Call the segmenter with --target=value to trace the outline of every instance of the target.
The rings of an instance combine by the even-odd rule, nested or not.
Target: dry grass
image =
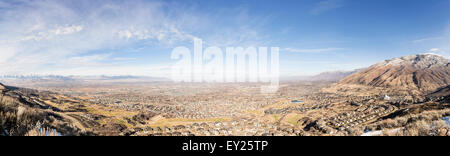
[[[264,110],[248,110],[247,112],[250,114],[260,117],[258,116],[264,116]]]
[[[350,136],[360,136],[364,133],[362,129],[359,127],[353,127],[346,130],[347,131],[347,135]]]
[[[35,127],[35,128],[32,129],[25,134],[25,136],[61,136],[61,134],[54,129],[46,127],[44,127],[38,122]]]
[[[18,102],[11,98],[2,96],[0,98],[0,128],[2,132],[5,131],[10,135],[25,135],[28,131],[32,129],[37,122],[42,121],[45,117],[45,113],[24,107],[18,105]]]
[[[127,120],[116,118],[115,120],[114,118],[114,123],[118,124],[123,125],[129,128],[133,126],[126,121]]]
[[[278,122],[282,116],[283,115],[277,114],[273,114],[269,115],[271,119],[272,122]]]
[[[38,107],[30,107],[26,104],[20,102],[20,101],[10,97],[0,95],[0,135],[17,136],[41,136],[44,134],[48,135],[52,135],[58,131],[65,135],[87,135],[75,126],[65,121],[65,119],[56,112],[52,112],[51,110],[41,109]],[[51,129],[49,127],[55,127]]]
[[[449,133],[450,128],[441,118],[450,115],[450,110],[432,110],[434,111],[421,112],[423,113],[403,116],[392,119],[387,119],[381,122],[368,126],[369,129],[376,130],[383,130],[383,135],[388,136],[448,136],[448,131]],[[395,131],[392,130],[397,128],[401,130]]]
[[[304,116],[301,114],[291,113],[287,115],[286,116],[283,121],[289,124],[296,126],[298,125],[298,120],[299,120]]]

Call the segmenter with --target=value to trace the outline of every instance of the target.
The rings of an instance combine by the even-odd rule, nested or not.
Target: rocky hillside
[[[432,92],[439,88],[446,86],[450,84],[450,61],[447,59],[441,56],[433,54],[417,54],[419,55],[414,55],[397,58],[380,62],[365,69],[349,76],[339,81],[339,84],[354,84],[378,87],[388,87],[398,89],[406,89],[417,90],[421,92]]]
[[[90,102],[89,100],[72,97],[53,92],[7,86],[0,84],[0,136],[48,136],[59,135],[67,136],[100,135],[105,136],[132,135],[135,131],[134,126],[139,123],[145,123],[153,114],[133,112],[126,111],[121,109],[108,107]]]
[[[90,132],[85,132],[74,124],[72,121],[62,114],[59,110],[44,103],[44,98],[50,98],[50,93],[46,92],[40,92],[35,90],[5,86],[0,83],[0,136],[22,136],[27,135],[31,136],[48,135],[56,136],[63,135],[88,135]]]
[[[449,103],[450,101],[450,85],[445,87],[440,88],[437,90],[426,96],[429,98],[433,99],[437,98],[441,98],[440,101]]]

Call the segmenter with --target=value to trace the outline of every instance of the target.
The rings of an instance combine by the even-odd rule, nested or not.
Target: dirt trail
[[[67,114],[58,112],[53,112],[58,115],[59,115],[65,119],[67,119],[71,121],[69,122],[75,124],[73,125],[79,128],[84,131],[86,131],[88,127],[87,128],[86,124],[83,123],[77,119],[71,116],[69,115],[71,114]]]

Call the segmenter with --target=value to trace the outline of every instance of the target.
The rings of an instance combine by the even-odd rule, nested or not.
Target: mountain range
[[[373,65],[359,72],[353,74],[339,81],[338,84],[355,84],[376,87],[383,87],[412,90],[417,90],[421,92],[430,92],[442,87],[448,86],[450,83],[450,61],[447,59],[441,56],[433,54],[418,54],[416,55],[406,56],[383,61]]]

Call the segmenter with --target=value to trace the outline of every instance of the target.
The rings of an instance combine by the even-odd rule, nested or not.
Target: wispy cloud
[[[427,38],[423,38],[411,41],[414,43],[422,43],[423,42],[437,40],[445,38],[443,37],[431,37]]]
[[[448,58],[450,57],[448,56],[450,56],[448,52],[442,49],[436,48],[432,48],[428,50],[424,53],[426,53],[433,54],[442,56]]]
[[[283,50],[288,52],[299,53],[321,53],[337,51],[344,50],[344,48],[328,48],[312,49],[302,49],[288,48],[284,48]]]
[[[343,0],[324,0],[315,4],[315,6],[310,11],[310,13],[314,15],[318,15],[328,11],[334,9],[340,8],[344,6]]]
[[[187,42],[195,36],[184,31],[185,24],[179,22],[179,18],[183,18],[192,13],[180,14],[173,13],[178,10],[166,10],[168,3],[157,1],[80,1],[75,2],[54,0],[44,1],[20,0],[22,1],[7,1],[0,3],[0,26],[0,56],[0,74],[19,74],[38,72],[44,68],[48,69],[54,67],[69,68],[83,66],[89,67],[103,65],[102,61],[116,61],[112,55],[104,53],[110,49],[131,46],[139,42],[150,42],[155,46],[171,44],[177,42]],[[103,51],[99,54],[98,50]]]
[[[238,44],[244,46],[244,44],[255,44],[260,42],[260,33],[256,30],[258,26],[251,24],[263,21],[256,18],[249,19],[248,14],[245,8],[225,9],[214,14],[205,14],[197,11],[196,6],[156,0],[149,1],[145,0],[121,1],[110,0],[98,1],[84,0],[70,1],[48,0],[44,1],[24,0],[17,1],[0,1],[0,74],[24,74],[40,72],[44,69],[50,71],[55,67],[62,70],[73,71],[69,68],[80,67],[88,68],[94,71],[102,71],[98,66],[115,66],[108,69],[120,70],[119,66],[124,66],[126,62],[135,61],[137,56],[129,56],[127,53],[116,49],[134,49],[138,47],[166,48],[167,49],[191,43],[193,38],[202,38],[205,44],[221,46],[219,44],[229,45]],[[117,62],[125,63],[118,66]],[[150,51],[145,48],[140,51]],[[217,17],[224,17],[218,21]]]
[[[431,53],[432,53],[440,55],[446,57],[448,60],[450,57],[450,23],[447,23],[447,25],[442,34],[440,37],[433,37],[432,40],[434,42],[427,42],[427,44],[424,44],[428,47],[433,47],[426,52]]]
[[[25,37],[20,40],[22,41],[26,41],[30,40],[39,41],[45,39],[51,39],[56,36],[63,35],[69,35],[83,30],[83,27],[81,26],[70,26],[64,27],[58,26],[57,28],[46,31],[34,33]],[[38,25],[31,27],[29,31],[33,31]]]
[[[136,60],[136,58],[128,57],[117,57],[113,58],[113,60],[118,61],[131,61]]]
[[[110,54],[95,54],[93,55],[81,56],[77,56],[71,57],[59,63],[65,65],[65,67],[71,67],[88,66],[99,66],[104,65],[98,62],[109,58],[112,55]]]
[[[433,48],[428,51],[430,52],[436,52],[441,50],[437,48]]]

